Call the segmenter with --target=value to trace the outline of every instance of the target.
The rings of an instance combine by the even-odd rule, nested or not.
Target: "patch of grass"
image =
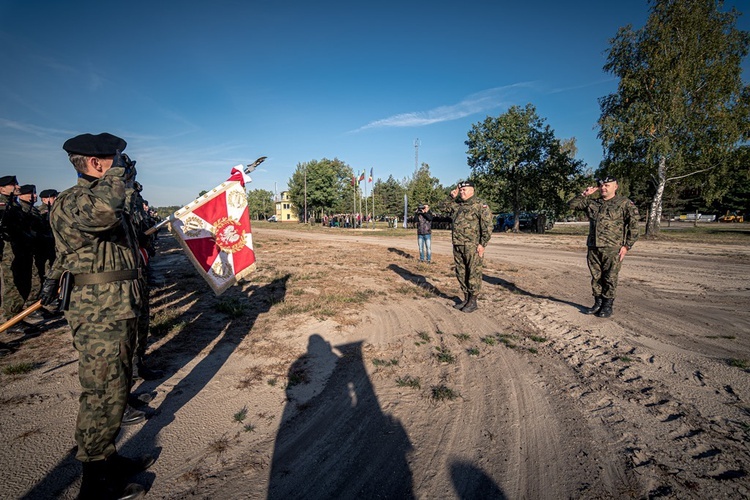
[[[275,377],[268,379],[267,383],[271,386],[276,386],[278,379]]]
[[[618,360],[623,362],[628,363],[633,361],[633,359],[628,356],[624,355],[623,355],[615,358],[616,362]]]
[[[236,297],[229,297],[219,301],[215,307],[216,311],[224,314],[232,318],[238,318],[244,315],[247,303]]]
[[[492,346],[496,345],[497,341],[496,337],[490,336],[484,336],[486,337],[481,337],[480,340],[487,345]]]
[[[513,340],[515,340],[515,336],[508,334],[498,334],[498,340],[507,347],[513,349],[517,346],[513,343]]]
[[[750,361],[749,361],[745,359],[736,359],[732,358],[732,359],[727,360],[727,362],[730,366],[734,367],[739,368],[746,371],[750,370]]]
[[[478,356],[480,352],[478,348],[474,347],[467,349],[467,351],[468,355],[473,356]]]
[[[174,309],[164,309],[154,314],[154,315],[149,324],[149,332],[153,335],[159,337],[163,336],[169,333],[176,333],[182,330],[187,323],[179,321],[180,312]]]
[[[446,363],[450,364],[455,363],[456,359],[454,355],[450,351],[448,348],[442,346],[436,348],[437,352],[434,354],[438,361],[442,363]]]
[[[34,369],[35,365],[29,362],[23,362],[19,363],[13,364],[7,366],[2,369],[3,373],[7,375],[19,375],[26,374],[30,372]]]
[[[442,384],[437,386],[432,386],[431,391],[431,399],[435,401],[455,400],[458,396],[458,393],[452,389]]]
[[[465,333],[460,333],[462,334],[454,334],[454,337],[457,339],[461,342],[462,342],[466,341],[470,339],[470,335],[469,335]]]
[[[373,365],[380,367],[394,366],[398,365],[398,361],[397,359],[385,360],[377,359],[377,358],[372,360]]]
[[[297,367],[289,373],[288,378],[287,387],[292,387],[296,385],[309,383],[309,375],[304,367]]]
[[[415,345],[422,345],[428,343],[431,339],[428,333],[423,331],[421,331],[417,333],[417,334],[421,341],[415,342]]]
[[[254,432],[256,428],[256,426],[252,424],[246,424],[243,426],[243,430],[246,432]]]
[[[531,347],[532,348],[528,348],[528,351],[532,353],[533,354],[537,354],[538,352],[539,351],[535,348]]]
[[[536,335],[532,335],[528,337],[533,341],[538,343],[542,343],[547,341],[548,340],[544,337]]]
[[[236,422],[241,423],[244,421],[247,416],[248,410],[247,406],[245,406],[233,415],[233,418]]]
[[[421,387],[420,383],[420,379],[417,377],[413,377],[408,375],[406,376],[397,378],[396,381],[397,386],[402,387],[408,387],[418,389]]]

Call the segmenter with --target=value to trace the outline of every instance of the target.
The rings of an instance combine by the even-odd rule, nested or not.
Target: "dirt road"
[[[451,308],[459,290],[452,274],[449,233],[437,232],[433,238],[433,266],[416,261],[416,238],[384,237],[352,231],[302,232],[262,228],[254,232],[259,265],[253,280],[217,299],[194,274],[181,251],[164,238],[154,269],[157,284],[152,292],[153,338],[149,356],[168,371],[164,379],[140,383],[134,391],[153,394],[147,424],[123,429],[119,449],[125,454],[158,451],[158,463],[136,479],[150,486],[152,498],[512,498],[750,498],[750,307],[750,246],[640,241],[624,263],[613,318],[601,319],[581,313],[591,302],[583,236],[496,234],[487,250],[480,310],[468,315]],[[0,453],[3,498],[74,498],[81,467],[70,457],[77,392],[76,366],[66,327],[32,337],[6,340],[3,368],[33,359],[34,368],[25,374],[2,375],[0,431],[5,446]]]

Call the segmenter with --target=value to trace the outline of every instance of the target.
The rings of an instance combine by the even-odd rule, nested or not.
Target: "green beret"
[[[12,175],[7,175],[9,176],[4,176],[0,177],[0,186],[4,186],[13,185],[19,184],[17,182],[16,176]]]
[[[92,157],[102,157],[113,156],[124,150],[127,144],[123,139],[108,133],[102,133],[97,135],[87,134],[82,134],[67,140],[63,145],[63,149],[70,154],[75,154]]]

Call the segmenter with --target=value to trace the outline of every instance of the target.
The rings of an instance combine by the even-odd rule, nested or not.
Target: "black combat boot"
[[[602,302],[603,300],[602,296],[598,295],[594,297],[595,301],[593,306],[585,311],[586,314],[598,314],[602,306]]]
[[[469,294],[469,298],[467,304],[463,307],[462,311],[466,313],[470,313],[475,311],[478,308],[477,303],[477,296],[474,294]]]
[[[602,304],[601,308],[597,314],[596,312],[596,317],[606,318],[610,317],[613,312],[613,299],[603,298],[602,300]]]
[[[164,372],[160,370],[156,370],[149,367],[146,363],[143,356],[136,355],[134,358],[133,367],[133,380],[142,380],[151,381],[160,379],[164,377]]]
[[[142,422],[146,420],[145,412],[138,410],[133,408],[128,404],[125,409],[123,415],[121,423],[122,426],[134,425]]]
[[[125,481],[119,480],[111,476],[108,472],[109,468],[107,462],[103,460],[87,462],[83,462],[83,476],[80,491],[78,496],[78,500],[132,500],[143,497],[146,491],[142,485],[135,483],[125,484]]]
[[[464,300],[454,305],[453,307],[459,310],[462,310],[467,303],[469,302],[470,294],[466,293],[464,295]]]
[[[107,473],[110,477],[124,482],[139,473],[146,470],[154,464],[156,460],[152,455],[145,455],[135,458],[130,458],[122,456],[115,452],[106,459],[107,469]]]

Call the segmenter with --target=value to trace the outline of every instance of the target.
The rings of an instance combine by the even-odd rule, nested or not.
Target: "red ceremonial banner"
[[[243,175],[236,167],[232,172],[230,179],[173,214],[170,218],[170,226],[172,234],[178,240],[196,269],[206,280],[217,296],[249,274],[255,269],[255,255],[252,242],[252,235]]]

